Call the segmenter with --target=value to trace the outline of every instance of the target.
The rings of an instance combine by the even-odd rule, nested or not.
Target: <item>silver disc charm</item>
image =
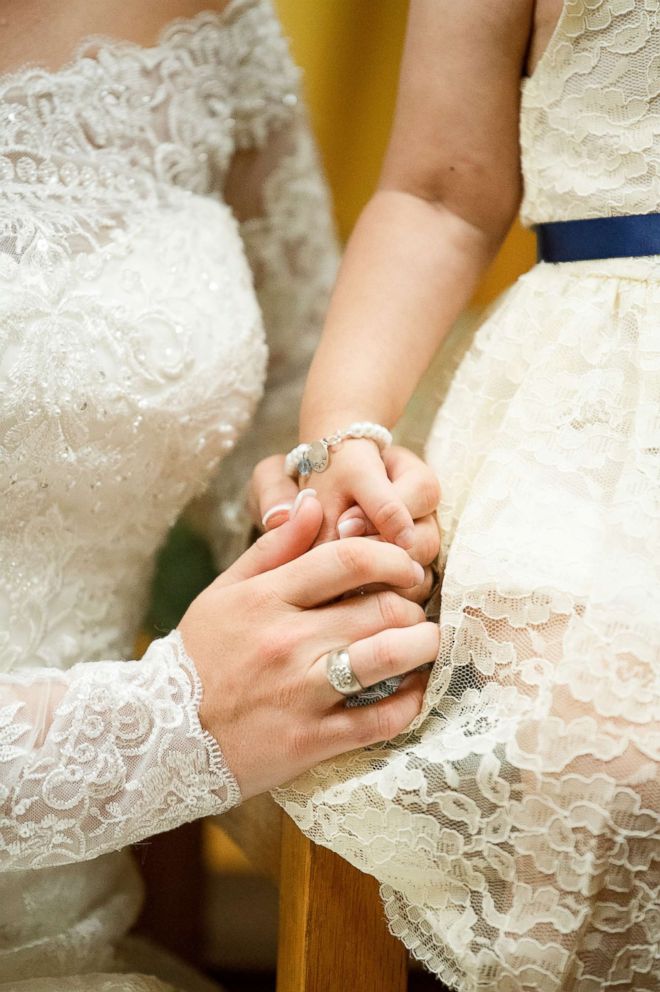
[[[322,440],[318,440],[310,444],[307,452],[306,457],[313,471],[319,473],[323,472],[328,467],[329,459],[328,447]]]
[[[352,670],[348,649],[344,647],[329,652],[326,659],[326,673],[329,683],[336,691],[345,696],[353,696],[363,691],[363,687]]]

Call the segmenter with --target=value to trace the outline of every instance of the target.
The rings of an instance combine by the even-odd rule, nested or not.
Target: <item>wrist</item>
[[[328,467],[335,449],[342,447],[346,442],[368,441],[372,447],[378,449],[379,457],[391,446],[393,439],[389,430],[381,424],[368,421],[356,421],[325,436],[309,441],[301,442],[288,453],[285,460],[285,473],[294,478],[307,479],[314,473],[323,473]]]
[[[301,441],[307,442],[330,435],[337,431],[345,429],[354,423],[363,422],[370,422],[382,425],[390,430],[393,422],[388,412],[381,409],[376,409],[376,404],[367,403],[351,406],[325,406],[311,399],[307,404],[303,400],[299,423],[299,435]]]

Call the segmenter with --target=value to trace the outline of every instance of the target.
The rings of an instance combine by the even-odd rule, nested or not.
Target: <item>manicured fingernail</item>
[[[317,498],[316,490],[312,488],[306,488],[299,492],[293,504],[290,514],[290,519],[294,518],[302,503],[306,498],[311,497]]]
[[[365,534],[366,530],[366,524],[364,520],[358,517],[355,517],[338,523],[337,528],[339,538],[342,539],[355,536],[361,536]]]
[[[269,522],[275,517],[281,515],[288,518],[290,514],[293,504],[290,502],[278,504],[272,507],[263,515],[261,523],[264,530]]]
[[[399,533],[395,539],[395,543],[399,546],[405,549],[411,548],[414,542],[415,532],[413,527],[407,527]]]
[[[418,585],[419,584],[423,583],[425,579],[425,571],[422,565],[417,562],[413,562],[415,577]]]

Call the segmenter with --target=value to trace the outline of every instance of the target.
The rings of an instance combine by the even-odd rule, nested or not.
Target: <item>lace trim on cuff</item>
[[[191,729],[197,723],[199,730],[199,737],[206,749],[212,774],[218,778],[217,790],[222,792],[222,809],[214,811],[219,814],[243,802],[239,785],[227,763],[219,744],[211,734],[203,728],[199,720],[199,712],[203,695],[203,686],[194,663],[186,651],[180,632],[174,629],[165,640],[170,640],[175,647],[177,662],[189,677],[193,688],[190,702],[194,709],[194,718],[191,714]]]

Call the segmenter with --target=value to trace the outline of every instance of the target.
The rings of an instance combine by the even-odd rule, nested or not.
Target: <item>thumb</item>
[[[319,532],[323,519],[323,511],[314,489],[305,489],[298,494],[293,505],[288,521],[261,536],[234,564],[215,580],[216,585],[230,585],[274,569],[295,559],[311,548]]]
[[[281,524],[288,518],[298,491],[298,484],[285,473],[285,459],[283,455],[274,455],[262,460],[254,469],[248,489],[248,505],[253,521],[260,522],[262,530],[270,530]]]

